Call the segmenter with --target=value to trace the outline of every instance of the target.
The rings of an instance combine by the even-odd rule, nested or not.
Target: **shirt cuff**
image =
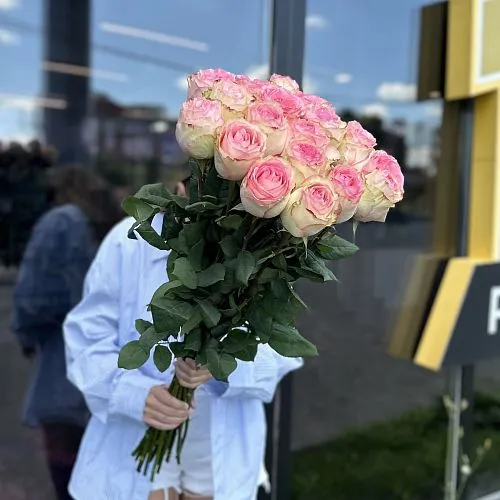
[[[229,384],[225,382],[219,381],[213,378],[212,378],[205,384],[208,391],[211,394],[218,397],[222,396],[227,390],[229,386]]]
[[[109,415],[118,415],[127,417],[139,421],[143,421],[144,409],[149,392],[154,385],[158,385],[159,382],[135,370],[123,373],[116,381],[114,390],[110,401],[109,410]]]

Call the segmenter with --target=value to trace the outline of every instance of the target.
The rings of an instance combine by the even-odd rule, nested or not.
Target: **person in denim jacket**
[[[62,325],[67,314],[80,300],[85,276],[101,241],[109,230],[123,217],[112,192],[100,177],[87,170],[76,167],[55,168],[49,177],[50,189],[55,206],[43,215],[34,227],[21,263],[14,292],[13,304],[12,329],[18,340],[24,353],[33,359],[34,364],[23,412],[23,422],[29,426],[42,428],[44,437],[47,459],[58,500],[71,498],[67,492],[68,483],[84,429],[89,417],[89,413],[82,395],[66,378],[66,371]]]

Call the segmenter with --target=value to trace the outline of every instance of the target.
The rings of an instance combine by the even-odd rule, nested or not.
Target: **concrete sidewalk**
[[[8,328],[10,311],[13,272],[0,272],[0,500],[54,500],[54,496],[45,464],[40,434],[35,430],[25,428],[20,422],[21,407],[30,369],[30,362],[21,356],[19,349]]]

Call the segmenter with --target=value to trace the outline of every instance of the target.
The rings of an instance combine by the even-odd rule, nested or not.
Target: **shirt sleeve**
[[[137,370],[128,371],[118,368],[120,304],[121,273],[125,267],[123,249],[125,244],[140,244],[133,241],[127,241],[126,231],[121,227],[123,223],[110,233],[103,243],[87,276],[82,302],[67,316],[64,326],[64,332],[68,378],[83,394],[91,413],[103,422],[115,416],[123,416],[142,421],[145,402],[150,389],[159,382]]]
[[[227,384],[213,379],[207,383],[207,387],[210,392],[215,395],[224,398],[231,398],[235,397],[248,398],[256,398],[268,403],[272,401],[277,387],[282,378],[290,372],[299,369],[303,364],[302,358],[287,358],[277,354],[269,345],[265,344],[259,346],[255,360],[251,362],[238,361],[237,369],[229,376]]]

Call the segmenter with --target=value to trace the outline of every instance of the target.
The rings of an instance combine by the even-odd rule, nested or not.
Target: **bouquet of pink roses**
[[[295,81],[286,76],[274,75],[268,80],[255,80],[218,69],[201,71],[188,77],[188,100],[183,104],[175,134],[181,147],[190,157],[191,173],[188,199],[175,196],[160,184],[145,186],[134,196],[124,201],[124,210],[136,219],[130,233],[131,238],[137,233],[153,246],[169,252],[166,281],[155,293],[149,306],[153,322],[138,320],[136,324],[140,337],[123,346],[119,358],[119,367],[136,369],[146,362],[152,350],[155,364],[160,371],[168,369],[173,357],[191,358],[199,365],[207,366],[215,379],[227,381],[239,362],[252,362],[260,344],[267,344],[281,355],[293,357],[317,355],[316,348],[297,331],[294,325],[297,312],[305,305],[292,287],[301,277],[320,282],[335,279],[326,262],[350,257],[358,247],[336,235],[334,225],[351,220],[358,222],[384,221],[388,210],[403,198],[403,176],[396,160],[385,152],[374,150],[377,140],[356,121],[344,123],[330,103],[317,96],[303,93]],[[134,453],[140,471],[146,472],[152,464],[152,478],[175,449],[178,461],[189,424],[188,420],[174,431],[162,431],[150,428]],[[175,377],[168,390],[176,397],[190,404],[193,394],[192,390],[182,387]],[[151,227],[152,220],[161,211],[163,215],[162,231],[158,233]]]

